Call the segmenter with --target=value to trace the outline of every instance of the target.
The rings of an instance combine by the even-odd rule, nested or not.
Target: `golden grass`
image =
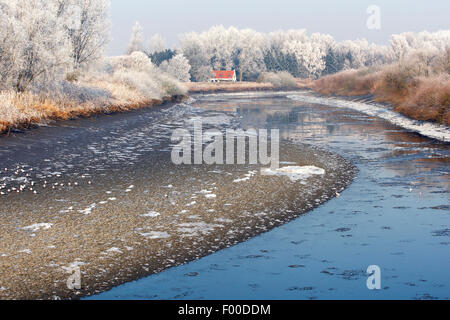
[[[388,103],[394,106],[394,110],[402,114],[417,120],[432,121],[447,125],[450,125],[450,76],[447,74],[435,75],[427,77],[412,76],[397,66],[388,66],[380,70],[371,72],[366,70],[350,70],[327,76],[315,81],[311,86],[311,89],[322,94],[329,95],[359,96],[364,95],[373,95],[375,101]]]
[[[274,89],[273,85],[268,83],[246,82],[239,82],[231,83],[222,82],[218,83],[202,82],[192,82],[188,84],[188,91],[191,93],[201,93],[224,92],[229,92],[252,91],[269,91]]]
[[[52,97],[48,95],[39,95],[31,92],[19,93],[12,91],[0,91],[0,133],[8,133],[11,129],[16,128],[24,129],[40,123],[44,123],[50,120],[66,120],[81,117],[87,117],[96,114],[101,114],[117,112],[122,112],[139,108],[155,106],[171,100],[178,100],[183,97],[176,96],[159,99],[150,99],[142,95],[136,90],[121,84],[104,81],[97,81],[83,84],[92,87],[102,89],[110,94],[110,98],[98,98],[83,102],[75,101],[63,96],[61,97]]]
[[[270,91],[277,90],[272,83],[246,82],[241,82],[229,83],[223,82],[219,83],[201,82],[192,82],[187,84],[189,93],[203,93],[226,92],[233,92],[256,91]],[[310,84],[310,80],[303,80],[297,79],[297,88],[300,89],[308,87]]]

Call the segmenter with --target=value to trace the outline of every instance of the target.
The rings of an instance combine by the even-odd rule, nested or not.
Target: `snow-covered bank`
[[[44,123],[50,120],[64,120],[82,116],[86,116],[131,110],[149,106],[160,105],[167,101],[179,101],[187,95],[187,89],[185,84],[158,69],[144,53],[135,52],[130,55],[108,58],[99,63],[95,68],[79,76],[79,79],[72,81],[62,80],[58,82],[48,83],[46,87],[39,90],[29,90],[25,92],[17,92],[13,90],[0,90],[0,133],[7,132],[13,128],[26,128],[36,124]]]
[[[330,105],[335,107],[348,108],[359,111],[371,116],[375,116],[386,120],[401,127],[421,134],[428,137],[446,142],[450,142],[450,128],[446,126],[433,123],[414,120],[388,109],[380,104],[346,100],[337,98],[327,97],[319,97],[315,96],[310,93],[304,92],[306,93],[301,93],[289,94],[288,97],[293,100],[300,101],[307,103]]]

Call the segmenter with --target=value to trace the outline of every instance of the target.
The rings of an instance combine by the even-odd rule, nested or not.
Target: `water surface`
[[[228,112],[241,118],[240,122],[243,128],[279,128],[283,138],[320,147],[337,153],[352,161],[359,169],[358,177],[351,187],[336,198],[292,222],[245,242],[198,260],[137,281],[126,284],[91,298],[96,299],[448,299],[450,295],[450,230],[449,221],[450,144],[433,140],[397,126],[377,117],[369,116],[351,109],[331,107],[324,104],[311,104],[287,98],[288,94],[219,94],[195,97],[194,107],[213,111]],[[382,271],[382,290],[368,290],[366,286],[366,270],[369,265],[379,265]]]

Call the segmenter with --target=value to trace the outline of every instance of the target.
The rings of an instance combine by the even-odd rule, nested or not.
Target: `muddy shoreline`
[[[34,187],[38,194],[9,194],[1,198],[7,204],[0,216],[1,224],[2,244],[0,248],[1,288],[0,295],[1,299],[75,299],[105,291],[120,284],[138,279],[197,259],[246,240],[284,224],[313,209],[336,196],[350,184],[355,176],[356,170],[350,162],[337,155],[310,146],[293,144],[285,142],[281,150],[282,161],[300,166],[312,165],[325,169],[325,175],[294,182],[285,177],[253,175],[248,181],[236,182],[250,172],[260,170],[258,166],[237,166],[231,170],[222,166],[173,166],[165,154],[159,154],[151,159],[152,167],[144,165],[134,167],[135,179],[130,187],[126,181],[119,185],[105,176],[92,177],[89,181],[78,179],[78,186],[67,186],[68,182],[59,180],[57,189],[45,190],[39,184]],[[64,270],[71,266],[79,266],[81,270],[82,289],[77,291],[69,290],[65,283],[70,275]],[[67,208],[69,204],[57,201],[62,192],[79,188],[79,207]],[[50,223],[52,227],[38,229],[37,223]],[[15,209],[18,196],[25,205]],[[14,219],[6,212],[15,212]],[[25,229],[34,224],[35,230]],[[103,190],[112,190],[107,195]]]

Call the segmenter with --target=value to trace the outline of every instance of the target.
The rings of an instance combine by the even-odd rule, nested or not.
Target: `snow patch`
[[[78,212],[85,215],[89,215],[96,206],[95,202],[94,204],[92,204],[86,208],[82,210],[78,210]]]
[[[32,225],[24,227],[22,229],[27,231],[36,232],[42,229],[45,230],[51,229],[50,228],[54,225],[51,223],[37,223]]]
[[[121,253],[123,252],[119,249],[121,248],[113,247],[105,251],[108,253]]]
[[[149,212],[140,216],[144,217],[148,217],[155,218],[161,215],[161,214],[155,211],[151,211]]]
[[[237,179],[232,182],[237,183],[246,181],[251,180],[249,179],[257,174],[257,171],[249,171],[248,174],[245,175],[244,178]]]
[[[220,224],[210,224],[203,222],[198,222],[194,223],[183,223],[178,225],[179,228],[177,230],[182,233],[183,233],[183,236],[192,237],[192,236],[196,236],[200,233],[201,234],[208,234],[213,231],[214,231],[215,228],[219,228],[219,227],[223,228],[224,226]]]
[[[324,175],[326,170],[313,166],[288,166],[277,169],[273,169],[267,168],[261,170],[263,175],[286,176],[293,182],[300,180],[305,180],[315,175]]]
[[[144,233],[138,233],[142,236],[149,239],[163,239],[170,238],[170,235],[166,232],[150,231],[152,232]]]

